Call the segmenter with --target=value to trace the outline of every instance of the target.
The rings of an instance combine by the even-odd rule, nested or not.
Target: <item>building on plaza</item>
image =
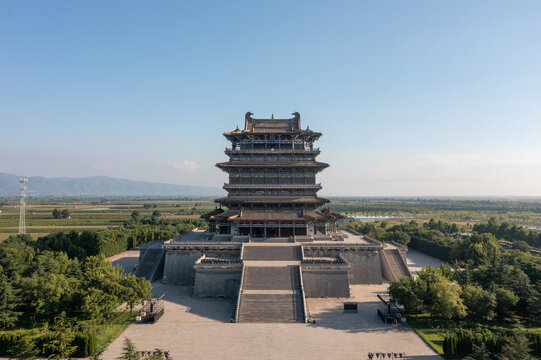
[[[243,130],[237,129],[223,134],[232,144],[224,151],[230,160],[215,165],[229,174],[229,181],[224,186],[228,196],[214,200],[220,205],[216,209],[202,216],[209,224],[208,230],[191,232],[141,251],[138,275],[153,281],[162,278],[163,283],[193,286],[195,297],[231,297],[237,299],[231,320],[237,322],[304,322],[308,320],[307,297],[349,297],[351,284],[380,284],[385,280],[393,281],[410,274],[406,264],[407,247],[393,243],[384,243],[355,232],[337,229],[336,222],[344,217],[328,208],[329,201],[316,195],[322,187],[316,180],[316,175],[329,165],[315,160],[321,151],[313,145],[322,134],[302,127],[299,113],[288,119],[253,119],[251,113],[246,113]]]

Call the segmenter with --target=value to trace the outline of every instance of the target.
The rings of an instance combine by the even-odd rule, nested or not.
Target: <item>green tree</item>
[[[86,317],[90,319],[95,319],[99,318],[103,316],[108,316],[116,307],[118,303],[118,300],[115,296],[108,294],[101,290],[93,287],[87,289],[87,291],[82,304],[81,310]]]
[[[122,349],[122,356],[116,359],[127,360],[138,360],[142,359],[140,354],[137,350],[134,344],[129,338],[125,338],[124,342],[124,346]]]
[[[62,219],[66,219],[70,217],[70,213],[69,213],[68,209],[64,209],[61,211],[61,215],[60,215]]]
[[[140,216],[140,214],[138,210],[134,210],[131,214],[131,219],[136,222],[139,220]]]
[[[541,281],[536,284],[536,285],[534,289],[532,289],[531,293],[528,299],[528,311],[529,315],[533,317],[537,322],[541,322]]]
[[[60,316],[59,320],[57,323],[56,330],[54,333],[54,338],[45,344],[45,348],[50,352],[50,359],[67,359],[76,352],[76,346],[71,345],[75,337],[75,333],[71,327],[67,324],[66,315],[64,311]]]
[[[416,283],[414,278],[408,277],[403,277],[400,279],[392,283],[389,288],[389,293],[393,301],[395,301],[404,306],[405,311],[409,314],[413,314],[417,313],[420,307],[420,302],[416,292]]]
[[[11,236],[0,244],[0,264],[2,271],[7,277],[12,278],[23,275],[27,271],[35,256],[35,251],[27,237],[15,236]]]
[[[33,360],[38,356],[39,352],[34,341],[33,337],[29,333],[23,335],[19,337],[15,344],[8,354],[11,358],[19,360]]]
[[[489,233],[485,233],[483,234],[476,234],[472,235],[469,239],[469,245],[466,251],[466,255],[468,260],[472,261],[475,265],[479,265],[491,263],[494,263],[499,256],[501,251],[501,247],[500,246],[493,235]]]
[[[32,304],[34,306],[36,314],[40,315],[44,319],[53,320],[66,309],[72,309],[71,305],[78,293],[79,281],[75,278],[68,275],[51,273],[47,273],[34,278],[35,281],[30,284]]]
[[[449,319],[456,317],[460,318],[466,316],[466,309],[460,296],[461,290],[460,285],[455,282],[451,282],[448,278],[443,275],[442,269],[431,267],[427,267],[420,270],[417,282],[417,292],[418,296],[421,300],[423,306],[427,308],[433,316]]]
[[[519,300],[519,297],[514,294],[511,290],[499,287],[494,289],[494,293],[496,297],[496,304],[495,312],[496,310],[496,315],[499,319],[503,319],[510,315],[512,309],[515,307]]]
[[[495,315],[495,311],[497,304],[496,295],[493,293],[476,286],[468,285],[463,288],[461,295],[464,303],[470,312],[477,316],[487,320],[491,320]]]
[[[17,322],[19,316],[22,312],[16,311],[19,305],[20,307],[20,299],[17,293],[13,288],[11,284],[6,276],[0,273],[0,326],[3,328],[10,328],[14,327]]]
[[[502,347],[502,350],[498,357],[499,360],[534,360],[535,358],[531,353],[530,342],[527,337],[524,330],[521,326],[516,326],[511,337],[507,337]]]
[[[512,248],[515,249],[520,250],[518,251],[528,252],[530,251],[530,247],[527,242],[522,240],[519,240],[512,243]]]
[[[403,231],[398,230],[396,231],[390,231],[386,233],[385,240],[390,241],[394,241],[401,244],[406,245],[410,242],[410,237],[407,233]]]
[[[133,311],[133,307],[138,303],[143,304],[145,300],[150,300],[151,294],[152,286],[150,282],[143,278],[139,278],[132,274],[127,274],[122,278],[121,283],[126,289],[123,295],[123,298],[127,303],[130,308],[130,311]]]
[[[486,347],[484,343],[483,342],[480,346],[474,345],[473,344],[474,352],[464,358],[464,360],[492,360],[492,357],[490,352]]]
[[[460,285],[459,285],[446,279],[445,280],[441,280],[433,284],[432,291],[435,296],[431,304],[428,308],[431,313],[438,317],[446,319],[450,319],[454,317],[461,318],[466,315],[466,309],[460,297]]]
[[[155,217],[160,217],[162,215],[160,211],[159,210],[155,210],[152,212],[152,216]]]
[[[52,211],[52,215],[54,219],[60,219],[61,217],[61,212],[56,208]]]

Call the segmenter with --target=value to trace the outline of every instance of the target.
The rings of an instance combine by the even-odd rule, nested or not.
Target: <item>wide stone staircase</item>
[[[236,322],[305,322],[304,307],[304,296],[302,292],[301,276],[299,263],[301,254],[300,246],[255,246],[245,245],[243,252],[243,258],[245,262],[241,286],[239,292],[236,315]]]
[[[249,245],[245,245],[243,251],[243,260],[246,261],[300,261],[301,255],[301,250],[300,246],[278,246],[274,245],[270,246],[258,245],[259,246]]]
[[[165,257],[165,250],[160,246],[152,246],[147,248],[141,258],[136,270],[135,275],[139,277],[144,277],[151,282],[156,280],[163,275],[163,269]]]
[[[411,276],[411,274],[404,259],[400,254],[399,249],[385,249],[382,251],[383,259],[383,266],[387,266],[388,271],[384,271],[387,275],[388,280],[392,282],[396,281],[405,276]]]

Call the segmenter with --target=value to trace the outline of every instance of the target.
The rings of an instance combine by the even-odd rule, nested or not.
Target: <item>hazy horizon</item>
[[[323,184],[322,196],[399,197],[541,197],[541,41],[540,2],[476,1],[431,2],[425,1],[356,2],[217,2],[199,3],[123,1],[68,2],[0,2],[0,45],[5,50],[0,58],[0,172],[29,176],[74,177],[103,176],[168,184],[221,187],[228,177],[213,164],[227,159],[223,151],[228,144],[222,133],[243,126],[245,112],[252,111],[255,118],[290,117],[292,112],[300,111],[302,127],[322,132],[319,161],[332,165],[316,178]]]

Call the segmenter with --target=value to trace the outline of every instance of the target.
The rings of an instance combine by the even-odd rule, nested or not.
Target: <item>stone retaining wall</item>
[[[194,296],[199,297],[228,297],[232,298],[238,295],[241,278],[242,268],[242,263],[240,266],[222,267],[213,267],[203,268],[198,265],[195,266],[196,271],[194,289]]]
[[[307,260],[311,257],[337,257],[338,255],[342,256],[344,260],[346,260],[350,267],[349,274],[349,284],[381,284],[383,280],[382,279],[381,266],[379,254],[377,250],[365,249],[358,249],[350,248],[349,250],[345,247],[342,249],[334,249],[330,248],[326,249],[321,248],[316,250],[310,249],[310,247],[304,247],[304,253]]]
[[[322,264],[318,266],[314,264],[302,264],[302,270],[303,284],[305,297],[317,298],[332,297],[349,297],[350,295],[348,277],[348,268]]]

